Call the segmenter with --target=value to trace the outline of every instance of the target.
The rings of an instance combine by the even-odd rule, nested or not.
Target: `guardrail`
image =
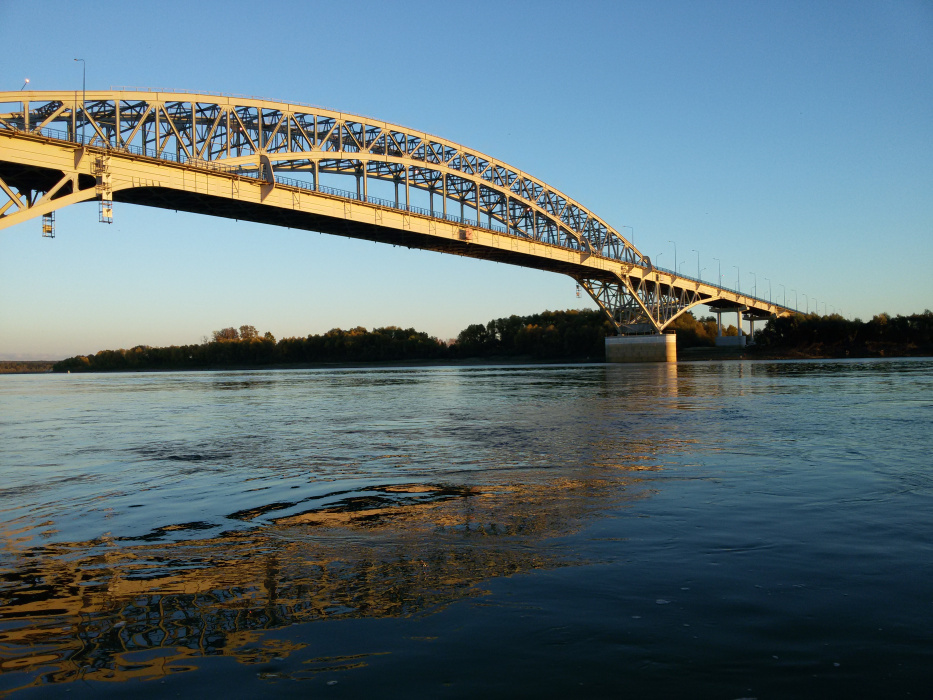
[[[278,175],[274,175],[277,183],[306,190],[357,201],[369,203],[374,205],[445,220],[464,225],[508,234],[508,228],[490,224],[484,225],[476,220],[435,211],[391,200],[370,196],[365,196],[348,191],[321,185],[315,187],[314,183]]]
[[[115,146],[105,141],[96,133],[90,136],[72,135],[64,131],[45,127],[28,133],[37,133],[50,138],[109,150],[122,152],[191,166],[256,179],[262,179],[255,169],[248,169],[238,166],[225,165],[195,157],[193,158],[184,153],[174,153],[130,145]],[[365,202],[376,205],[484,229],[509,234],[507,227],[490,224],[482,225],[479,221],[385,199],[371,196],[363,196],[346,190],[320,185],[275,174],[276,183],[351,200]]]
[[[710,282],[681,273],[676,272],[666,268],[654,266],[654,270],[675,276],[679,279],[688,280],[712,286],[718,289],[742,296],[748,299],[754,300],[768,305],[781,306],[781,308],[790,308],[762,298],[727,287],[720,285],[716,285]]]
[[[38,133],[49,138],[152,158],[255,179],[262,179],[257,170],[220,164],[199,158],[192,158],[183,153],[174,153],[130,145],[115,146],[102,140],[97,132],[90,137],[77,134],[72,137],[68,132],[45,127],[28,133]],[[350,200],[364,202],[384,207],[439,219],[514,236],[507,227],[491,224],[483,225],[479,221],[376,197],[359,195],[353,192],[312,183],[275,174],[275,183]],[[654,270],[682,279],[709,285],[721,290],[742,296],[769,305],[777,305],[773,302],[734,289],[714,284],[655,265]]]

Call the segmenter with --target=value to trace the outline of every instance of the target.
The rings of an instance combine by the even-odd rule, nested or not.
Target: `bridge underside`
[[[114,201],[193,213],[335,235],[411,248],[440,252],[555,272],[573,276],[576,266],[562,261],[539,257],[534,254],[502,248],[489,247],[458,239],[441,238],[416,231],[390,228],[381,225],[292,210],[273,208],[264,204],[199,194],[154,188],[139,188],[115,194]]]
[[[545,257],[521,250],[483,245],[469,240],[443,238],[416,230],[396,229],[382,225],[299,210],[276,207],[261,202],[166,188],[141,186],[113,192],[112,201],[237,220],[335,235],[380,243],[451,254],[525,267],[577,277],[580,272],[579,265],[569,261]],[[48,192],[63,176],[61,171],[0,161],[0,180],[21,191]],[[590,276],[607,284],[618,282],[618,276],[609,271],[592,271]],[[95,178],[90,175],[81,175],[78,190],[94,190]],[[66,183],[52,200],[64,198],[74,192],[71,183]]]

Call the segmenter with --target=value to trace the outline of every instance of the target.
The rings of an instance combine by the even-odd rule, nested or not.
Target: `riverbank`
[[[52,368],[56,361],[46,360],[0,360],[0,374],[34,374],[51,372]]]
[[[529,366],[603,363],[604,359],[571,359],[561,358],[545,359],[528,356],[500,356],[454,359],[440,359],[358,362],[281,363],[258,365],[233,364],[196,367],[176,367],[97,370],[84,370],[89,373],[226,371],[265,370],[384,368],[412,368],[488,366]],[[744,348],[726,347],[692,347],[678,350],[678,361],[683,362],[760,360],[807,360],[912,357],[933,357],[933,351],[914,348],[881,348],[874,351],[848,352],[820,352],[813,349],[805,350],[793,349],[779,350],[754,346]],[[53,372],[54,361],[0,361],[0,374],[41,374]]]

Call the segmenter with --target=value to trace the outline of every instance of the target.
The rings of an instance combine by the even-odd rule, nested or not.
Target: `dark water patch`
[[[223,450],[204,448],[195,451],[191,451],[171,445],[163,445],[159,446],[146,446],[134,448],[128,451],[148,460],[161,460],[183,462],[220,461],[230,459],[234,454],[228,450]]]
[[[143,541],[154,541],[172,537],[181,532],[195,532],[215,529],[219,526],[217,524],[201,521],[182,523],[163,526],[155,528],[147,534],[136,537],[126,537],[114,538],[123,541],[130,541],[134,540]]]

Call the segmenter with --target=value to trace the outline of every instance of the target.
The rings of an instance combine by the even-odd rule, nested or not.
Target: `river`
[[[919,697],[929,693],[933,651],[933,359],[393,368],[1,376],[0,381],[0,693],[18,697],[171,696],[379,698],[650,697],[731,698]]]

